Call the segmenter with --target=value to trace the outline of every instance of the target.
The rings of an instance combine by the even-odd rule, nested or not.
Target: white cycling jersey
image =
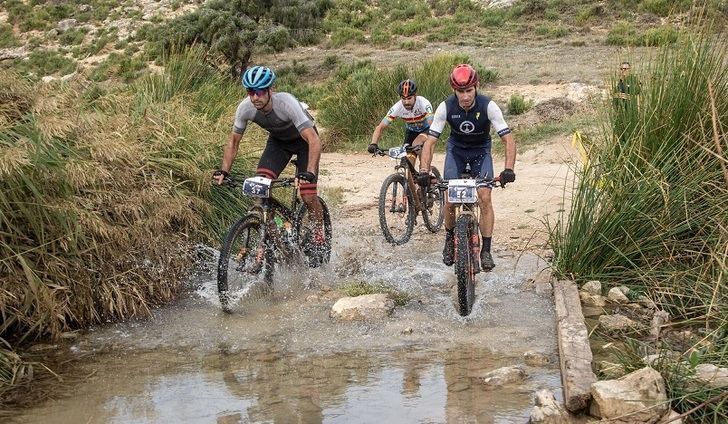
[[[415,102],[411,110],[405,108],[401,100],[394,104],[382,121],[385,125],[389,125],[400,117],[405,123],[406,130],[417,132],[421,132],[429,128],[433,118],[433,111],[431,103],[425,98],[421,96],[416,96]]]

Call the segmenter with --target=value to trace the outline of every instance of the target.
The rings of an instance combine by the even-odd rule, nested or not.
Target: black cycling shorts
[[[258,163],[256,174],[268,178],[273,179],[277,178],[286,167],[294,155],[296,155],[296,173],[307,171],[309,147],[307,142],[301,137],[294,140],[284,141],[269,136],[267,143]],[[317,190],[317,184],[315,183],[301,183],[299,188],[301,195],[310,194],[316,194]],[[318,169],[315,173],[318,177]]]
[[[421,134],[427,132],[428,128],[426,128],[419,132],[414,131],[407,129],[405,130],[404,143],[405,144],[407,144],[412,145],[413,141]]]

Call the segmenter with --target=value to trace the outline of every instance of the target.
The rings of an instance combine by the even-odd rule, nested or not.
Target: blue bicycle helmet
[[[253,90],[258,89],[266,89],[272,86],[276,78],[275,73],[270,68],[263,66],[254,66],[245,71],[242,78],[242,85],[247,89]]]

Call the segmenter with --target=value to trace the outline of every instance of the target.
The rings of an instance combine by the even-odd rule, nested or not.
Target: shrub
[[[485,27],[487,28],[494,27],[498,27],[502,26],[506,18],[505,13],[503,9],[490,8],[483,11],[480,23],[481,27]]]
[[[515,94],[510,97],[508,104],[508,110],[511,115],[519,115],[529,110],[533,105],[533,100],[527,100],[519,94]]]
[[[34,50],[29,56],[27,60],[17,62],[16,69],[23,73],[33,73],[39,76],[58,74],[63,75],[69,74],[75,71],[76,67],[76,61],[65,57],[62,53],[55,51]]]
[[[0,48],[4,48],[15,47],[18,43],[14,35],[13,30],[11,25],[7,24],[0,24]]]
[[[422,42],[418,40],[409,39],[407,40],[401,41],[399,45],[399,48],[403,50],[420,50],[424,48],[426,45]]]
[[[335,86],[337,90],[322,90],[331,94],[321,100],[319,107],[319,119],[328,130],[326,138],[327,150],[345,143],[360,143],[370,136],[371,132],[387,111],[397,100],[396,85],[405,78],[413,78],[418,84],[418,93],[432,102],[434,106],[453,92],[448,83],[448,75],[456,64],[469,62],[469,57],[461,55],[439,55],[413,64],[409,67],[400,66],[390,70],[377,70],[369,60],[343,65],[327,80],[326,84]],[[495,73],[489,73],[476,66],[483,80],[491,78]],[[395,136],[395,131],[387,131],[384,136],[389,140]]]
[[[353,28],[349,27],[345,27],[337,30],[331,35],[331,45],[334,47],[339,47],[353,41],[358,43],[362,43],[365,41],[364,32],[358,29]]]
[[[332,69],[336,67],[336,66],[339,62],[339,57],[336,55],[327,55],[324,59],[323,63],[324,67],[328,69]]]
[[[606,42],[610,45],[634,45],[637,40],[637,30],[630,23],[623,21],[619,21],[611,28],[607,36]]]
[[[645,31],[638,39],[638,44],[646,46],[661,46],[675,43],[678,39],[678,31],[672,26],[668,25],[655,28],[651,28]]]

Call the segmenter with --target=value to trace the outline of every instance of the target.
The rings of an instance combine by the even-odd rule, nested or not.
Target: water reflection
[[[13,422],[98,423],[249,423],[369,423],[377,421],[390,423],[433,422],[522,423],[527,419],[533,388],[528,384],[489,391],[480,380],[482,373],[495,368],[516,363],[515,359],[495,358],[486,350],[465,347],[444,351],[410,350],[371,353],[345,352],[323,356],[290,355],[272,343],[255,350],[231,353],[223,349],[216,354],[193,357],[178,352],[162,351],[139,353],[126,357],[112,356],[96,358],[97,375],[89,382],[74,389],[70,397],[50,402],[15,417]],[[554,370],[531,370],[531,378],[542,381],[541,386],[558,388],[558,373]]]

